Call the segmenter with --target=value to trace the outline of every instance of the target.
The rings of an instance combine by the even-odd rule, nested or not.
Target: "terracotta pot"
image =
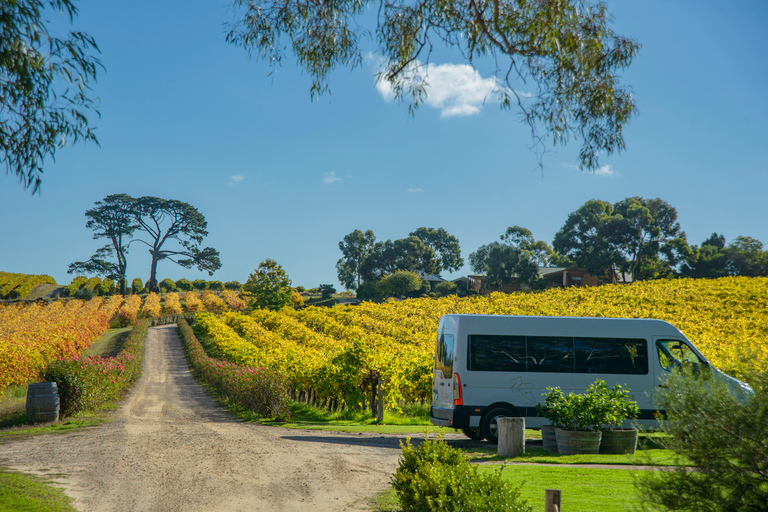
[[[636,450],[638,437],[638,430],[633,428],[628,429],[602,430],[602,439],[599,451],[600,454],[634,454]]]
[[[584,431],[557,429],[556,432],[557,445],[559,454],[565,455],[582,454],[597,454],[600,447],[602,432],[598,431]]]

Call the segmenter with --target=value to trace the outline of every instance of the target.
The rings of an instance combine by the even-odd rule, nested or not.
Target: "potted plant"
[[[594,396],[598,414],[598,421],[601,428],[602,438],[599,453],[604,454],[621,454],[626,453],[633,454],[636,450],[638,434],[638,428],[622,428],[622,424],[627,420],[636,418],[639,413],[639,409],[636,402],[629,399],[629,390],[620,384],[616,384],[613,388],[609,388],[603,380],[598,380],[588,388],[588,392]]]
[[[541,427],[543,448],[550,453],[558,453],[556,437],[556,429],[563,427],[561,418],[563,406],[565,402],[565,396],[559,387],[546,387],[547,392],[542,395],[545,399],[544,405],[540,403],[536,405],[537,414],[549,420],[549,424]]]
[[[563,405],[559,408],[561,427],[556,430],[556,436],[558,451],[562,455],[581,454],[597,454],[601,443],[602,433],[599,428],[600,424],[600,410],[598,397],[588,392],[584,394],[570,393],[564,396]]]

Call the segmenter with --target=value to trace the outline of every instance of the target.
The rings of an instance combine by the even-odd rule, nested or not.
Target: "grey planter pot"
[[[602,436],[602,432],[598,431],[581,431],[558,429],[556,431],[557,446],[559,454],[565,455],[582,454],[598,454]]]
[[[634,454],[637,448],[638,434],[638,430],[633,428],[630,429],[602,430],[602,438],[599,451],[600,454]]]
[[[541,427],[542,440],[543,444],[543,448],[548,452],[557,454],[558,452],[557,442],[556,435],[556,431],[557,427],[550,425],[546,425]]]

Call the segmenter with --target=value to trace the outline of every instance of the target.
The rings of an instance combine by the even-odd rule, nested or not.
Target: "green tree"
[[[203,215],[190,204],[176,200],[167,200],[150,196],[137,198],[132,205],[132,211],[135,221],[139,226],[138,231],[148,235],[148,240],[139,239],[135,240],[148,246],[151,259],[150,277],[147,286],[150,291],[158,291],[156,278],[157,266],[160,261],[167,260],[189,269],[194,265],[199,270],[207,271],[210,276],[221,267],[219,252],[209,246],[200,250],[200,245],[207,234],[207,223]],[[174,241],[176,245],[170,248],[165,245]]]
[[[618,275],[619,261],[619,254],[611,244],[608,234],[610,230],[608,221],[613,213],[613,206],[609,203],[599,200],[590,200],[569,215],[564,226],[556,234],[553,243],[554,250],[570,259],[582,269],[590,274],[598,276],[607,275],[615,282]]]
[[[273,260],[267,259],[261,263],[250,276],[242,288],[243,294],[247,299],[252,307],[257,307],[278,310],[291,304],[292,284],[284,269]]]
[[[361,285],[360,266],[365,259],[372,252],[375,241],[375,234],[370,230],[364,232],[356,230],[345,236],[343,241],[339,242],[339,248],[342,252],[343,256],[336,264],[338,278],[342,285],[347,289],[356,289]]]
[[[134,198],[125,194],[114,194],[94,203],[95,207],[86,211],[85,215],[87,219],[86,227],[94,231],[93,239],[105,238],[109,241],[108,245],[97,250],[95,254],[88,260],[84,262],[75,262],[69,265],[68,273],[99,275],[118,281],[120,293],[125,296],[126,288],[127,253],[130,243],[129,239],[139,227],[135,220],[133,213]]]
[[[538,278],[538,266],[532,252],[498,242],[481,246],[478,250],[469,256],[470,265],[473,271],[486,274],[485,282],[491,286],[502,286],[510,284],[516,280],[525,285],[533,286]]]
[[[362,262],[359,269],[360,277],[367,281],[377,281],[398,270],[404,270],[417,273],[421,272],[432,274],[437,272],[437,265],[435,251],[416,236],[411,236],[393,241],[377,242],[370,253]]]
[[[454,272],[460,270],[464,263],[461,253],[458,240],[455,236],[451,235],[443,228],[434,229],[434,228],[421,227],[408,235],[414,236],[418,238],[435,252],[436,256],[435,267],[435,273],[439,274],[443,271]]]
[[[694,278],[718,278],[728,275],[728,270],[726,267],[728,260],[728,256],[725,246],[725,237],[714,232],[708,239],[701,243],[701,247],[692,246],[686,262],[681,267],[681,275]]]
[[[175,282],[176,288],[181,291],[188,291],[192,290],[192,283],[187,280],[188,279],[182,278]]]
[[[95,55],[99,51],[95,41],[85,33],[74,31],[63,37],[53,37],[49,32],[48,9],[61,12],[72,22],[77,14],[74,0],[16,0],[0,2],[0,99],[0,163],[5,165],[7,173],[17,177],[25,189],[32,187],[33,194],[39,191],[42,180],[43,166],[47,157],[53,158],[56,151],[68,142],[89,141],[99,144],[88,120],[92,114],[99,115],[96,101],[90,97],[90,83],[96,79],[97,68],[102,67]]]
[[[495,0],[460,0],[448,3],[439,1],[285,2],[274,0],[235,0],[235,8],[240,10],[239,20],[229,25],[226,40],[273,64],[281,63],[287,48],[313,80],[310,92],[313,97],[328,90],[327,76],[337,65],[354,69],[363,63],[363,54],[371,50],[360,43],[373,32],[383,64],[378,80],[390,84],[398,101],[409,100],[412,113],[427,97],[427,64],[434,46],[441,44],[456,48],[469,65],[486,57],[497,63],[496,96],[502,108],[515,107],[532,130],[534,141],[540,145],[550,135],[554,144],[564,144],[571,138],[582,141],[579,159],[582,168],[597,169],[599,153],[609,154],[624,149],[623,128],[636,110],[630,89],[619,84],[618,73],[630,65],[640,47],[635,41],[619,36],[610,28],[611,16],[603,3],[584,0]],[[530,99],[516,92],[532,86],[534,92]],[[366,19],[376,19],[376,28],[366,26]]]
[[[132,280],[131,287],[131,293],[134,294],[138,294],[142,293],[143,289],[144,289],[142,281],[140,278],[135,278]]]
[[[665,447],[673,452],[678,460],[674,470],[645,472],[638,482],[643,502],[658,510],[702,512],[717,511],[742,512],[763,511],[768,501],[768,372],[756,373],[749,378],[754,392],[736,387],[734,383],[726,383],[707,367],[697,369],[691,368],[670,375],[664,388],[659,388],[656,396],[657,404],[665,413],[665,428],[669,436],[661,440]]]
[[[768,275],[768,252],[763,251],[763,244],[759,241],[751,237],[739,236],[728,245],[726,250],[727,258],[726,268],[727,268],[729,275],[755,277]]]
[[[565,224],[556,234],[553,245],[555,250],[571,259],[587,272],[594,275],[610,275],[615,283],[619,273],[630,274],[634,280],[640,280],[673,276],[690,253],[685,234],[678,223],[676,210],[663,200],[632,197],[613,204],[597,200],[590,200],[576,211],[570,214]]]
[[[610,224],[613,228],[612,238],[622,258],[621,268],[630,272],[635,280],[639,280],[672,276],[690,252],[685,235],[677,221],[677,212],[671,205],[660,199],[646,199],[639,197],[631,197],[614,204],[613,215]]]
[[[469,256],[470,265],[473,271],[486,274],[486,283],[492,286],[501,286],[510,284],[516,280],[532,288],[538,279],[539,267],[546,265],[555,253],[548,244],[534,239],[530,230],[519,226],[510,226],[500,238],[503,242],[494,242],[482,246]]]

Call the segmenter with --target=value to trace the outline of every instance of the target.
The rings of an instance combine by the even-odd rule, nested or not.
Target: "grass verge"
[[[50,480],[35,476],[7,470],[0,467],[0,512],[22,512],[77,512],[71,503],[72,499],[66,496],[60,488],[52,486]]]

